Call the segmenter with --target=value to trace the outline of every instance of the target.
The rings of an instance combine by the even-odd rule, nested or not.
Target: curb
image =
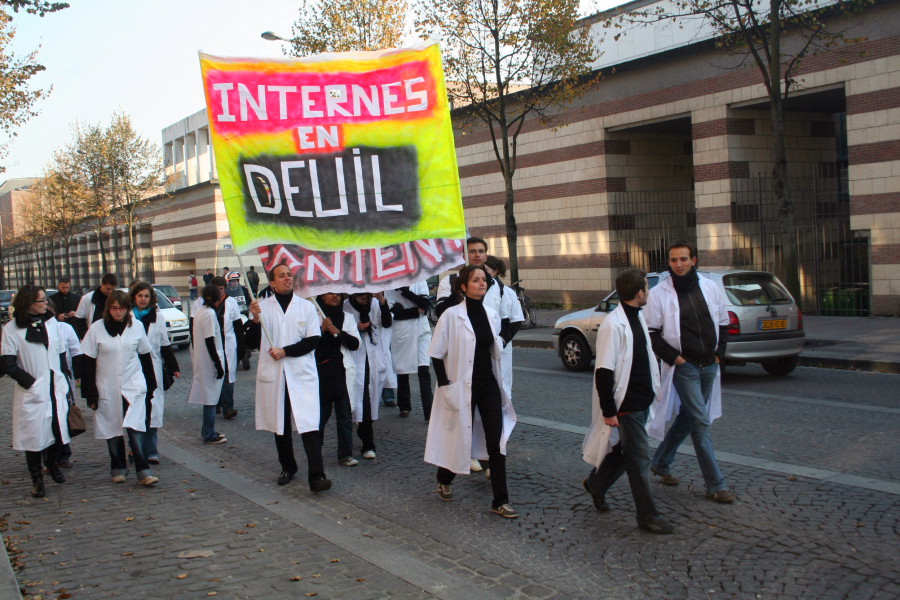
[[[5,540],[4,536],[0,532],[0,541],[3,545],[2,553],[3,557],[0,561],[0,598],[7,600],[22,600],[21,591],[10,562]]]
[[[900,374],[900,363],[857,359],[846,359],[812,356],[805,356],[801,353],[798,365],[806,367],[838,369],[894,374]],[[526,348],[549,349],[554,349],[553,341],[519,339],[513,338],[513,348]]]

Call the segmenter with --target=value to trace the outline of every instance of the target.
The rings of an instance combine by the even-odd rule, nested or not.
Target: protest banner
[[[240,59],[199,54],[211,136],[224,203],[237,253],[272,244],[293,244],[318,251],[346,251],[383,248],[416,240],[466,237],[452,128],[438,45],[425,43],[413,47],[372,52],[325,54],[299,59]]]
[[[431,239],[408,242],[388,247],[362,250],[327,252],[311,250],[294,245],[280,244],[261,247],[257,249],[266,273],[279,264],[288,265],[294,274],[294,288],[296,293],[305,297],[330,292],[340,293],[377,292],[409,285],[463,264],[465,240]]]

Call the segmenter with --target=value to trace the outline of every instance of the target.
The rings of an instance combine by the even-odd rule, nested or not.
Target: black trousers
[[[292,439],[292,416],[289,392],[285,389],[284,435],[275,434],[275,440],[279,461],[284,472],[295,473],[299,470],[294,455]],[[325,477],[324,466],[321,451],[321,438],[318,430],[314,430],[301,434],[302,443],[307,457],[308,469],[308,479],[309,483]]]
[[[429,366],[419,366],[417,374],[418,376],[420,393],[424,418],[429,421],[433,402],[433,393]],[[397,390],[397,404],[400,411],[411,412],[411,395],[409,378],[409,374],[397,374],[398,387]]]
[[[61,442],[61,433],[58,420],[58,412],[55,397],[54,385],[51,374],[50,397],[52,409],[52,430],[54,438],[54,443],[41,451],[25,451],[26,464],[27,464],[30,474],[34,476],[42,473],[42,463],[49,466],[51,463],[55,464],[58,459],[58,456],[64,445]]]
[[[320,414],[319,434],[323,444],[325,428],[333,410],[335,416],[337,436],[337,454],[339,460],[353,456],[353,442],[352,409],[345,376],[343,369],[339,377],[319,377],[319,392]]]
[[[367,357],[365,365],[365,374],[363,390],[363,412],[362,419],[359,423],[357,429],[357,435],[361,441],[363,453],[370,450],[375,451],[373,423],[369,389],[370,371]]]
[[[496,508],[509,502],[506,475],[505,456],[500,451],[500,440],[502,436],[503,421],[502,410],[502,400],[499,386],[492,376],[489,382],[473,382],[472,395],[472,405],[473,419],[475,410],[479,412],[483,425],[489,459],[489,467],[491,471],[491,484],[494,497],[492,507]],[[438,482],[445,485],[450,485],[455,477],[455,473],[447,469],[440,467],[437,473]]]

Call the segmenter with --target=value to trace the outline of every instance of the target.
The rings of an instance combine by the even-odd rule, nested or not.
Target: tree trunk
[[[504,205],[506,234],[509,258],[510,283],[519,281],[518,253],[517,252],[517,226],[514,211],[514,204],[515,200],[512,175],[508,175],[504,174],[505,186],[505,201]]]
[[[103,241],[102,221],[98,220],[96,229],[97,233],[98,250],[99,250],[101,262],[101,275],[108,273],[108,266],[105,247]]]
[[[771,101],[771,110],[774,141],[773,164],[773,190],[779,215],[778,219],[783,270],[778,274],[800,307],[801,303],[798,256],[796,245],[796,234],[794,220],[794,204],[789,187],[784,126],[784,102],[779,90],[779,94],[773,94]]]

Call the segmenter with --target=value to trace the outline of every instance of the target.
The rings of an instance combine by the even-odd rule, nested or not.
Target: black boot
[[[41,452],[26,451],[25,453],[29,471],[32,481],[32,487],[31,494],[33,498],[43,498],[45,495],[45,491],[43,479],[41,460]]]
[[[54,447],[46,449],[43,453],[43,461],[53,481],[59,484],[64,483],[66,479],[57,460],[57,454]]]

